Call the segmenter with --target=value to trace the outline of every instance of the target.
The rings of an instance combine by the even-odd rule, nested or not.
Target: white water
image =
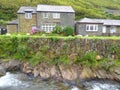
[[[12,87],[21,86],[28,86],[28,84],[27,83],[23,83],[23,82],[17,79],[17,75],[9,73],[8,71],[6,74],[6,75],[0,78],[0,87],[9,87],[14,86]]]
[[[39,79],[34,80],[36,79],[26,80],[26,81],[23,79],[18,79],[18,75],[19,76],[21,75],[17,74],[6,73],[6,75],[0,78],[0,90],[63,90],[63,89],[62,88],[66,88],[68,89],[64,89],[65,90],[120,90],[120,83],[108,81],[100,82],[102,81],[91,81],[87,82],[87,81],[83,83],[85,87],[81,89],[75,86],[74,86],[70,88],[69,85],[67,86],[64,84],[61,86],[56,85],[56,83],[52,83],[50,80],[50,82],[38,80]],[[21,77],[24,78],[24,77],[25,76]],[[62,89],[59,89],[60,88]]]
[[[75,87],[74,87],[70,90],[79,90],[79,88]]]
[[[100,82],[96,81],[92,81],[90,82],[86,82],[85,85],[87,90],[120,90],[120,83],[114,82],[109,82],[111,81],[107,82],[109,81]]]

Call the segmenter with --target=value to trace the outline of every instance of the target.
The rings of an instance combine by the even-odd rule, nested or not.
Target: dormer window
[[[32,19],[32,15],[33,9],[25,9],[25,18],[28,19]]]
[[[60,13],[53,13],[53,18],[55,19],[59,19],[60,17]]]
[[[32,19],[32,13],[30,12],[25,12],[25,18],[28,19]]]

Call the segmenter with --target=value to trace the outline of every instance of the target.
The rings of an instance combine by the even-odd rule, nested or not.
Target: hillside
[[[47,4],[62,5],[69,5],[73,7],[76,12],[76,19],[79,19],[84,17],[97,18],[109,18],[120,19],[120,15],[116,15],[108,14],[104,12],[106,9],[115,10],[120,10],[120,2],[119,2],[120,0],[0,0],[0,18],[3,22],[4,19],[4,21],[13,19],[17,17],[16,13],[20,6],[36,6],[38,4]]]

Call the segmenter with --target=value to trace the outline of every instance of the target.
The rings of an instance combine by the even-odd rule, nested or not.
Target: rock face
[[[53,79],[62,81],[66,80],[70,81],[74,81],[82,79],[83,80],[88,79],[92,79],[96,78],[101,79],[108,79],[120,81],[120,66],[117,66],[111,67],[107,70],[106,70],[102,68],[92,68],[79,65],[75,64],[77,65],[56,65],[58,66],[53,65],[49,65],[44,63],[34,66],[34,67],[29,64],[28,62],[24,63],[20,63],[19,61],[13,60],[12,61],[6,62],[1,62],[0,65],[0,76],[3,75],[8,71],[14,71],[19,70],[29,75],[33,75],[35,77],[41,77],[42,79],[46,79],[53,78]]]
[[[0,76],[1,76],[5,75],[6,71],[6,70],[1,64],[0,69]]]
[[[108,79],[120,81],[120,66],[118,66],[114,67],[109,70],[105,70],[101,68],[95,68],[97,69],[88,67],[77,65],[71,65],[65,66],[67,65],[52,66],[45,64],[41,64],[34,67],[29,67],[31,66],[27,63],[28,64],[24,64],[24,67],[22,69],[23,72],[29,74],[27,73],[31,73],[31,74],[35,76],[33,77],[38,77],[38,76],[42,78],[42,79],[46,79],[53,78],[57,80],[69,80],[69,81],[81,79],[85,80],[86,79],[96,79],[94,78],[103,79]]]
[[[21,63],[19,61],[15,60],[11,60],[7,62],[1,60],[0,65],[0,76],[3,75],[7,74],[5,73],[9,71],[13,71],[20,70],[20,65]]]

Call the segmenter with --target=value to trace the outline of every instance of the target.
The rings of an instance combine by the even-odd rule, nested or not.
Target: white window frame
[[[56,19],[60,19],[60,13],[53,13],[53,18]]]
[[[98,25],[96,24],[87,24],[86,27],[86,31],[98,31]]]
[[[50,33],[56,25],[53,23],[46,23],[41,26],[42,30],[46,32],[46,33]]]
[[[103,26],[103,28],[102,33],[106,33],[106,26]]]
[[[48,18],[48,15],[50,14],[46,13],[43,13],[43,18]]]
[[[116,27],[115,26],[111,26],[110,29],[110,33],[116,33]]]
[[[28,19],[32,19],[32,13],[30,12],[25,12],[25,18]]]

